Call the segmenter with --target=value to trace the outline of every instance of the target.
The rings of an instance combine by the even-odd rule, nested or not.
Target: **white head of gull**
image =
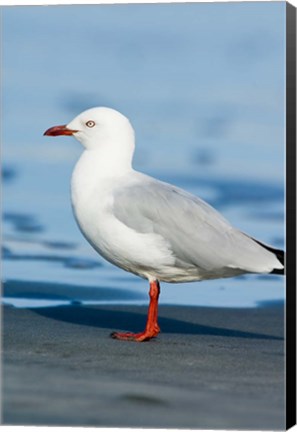
[[[83,112],[68,124],[50,128],[43,134],[49,136],[70,135],[76,138],[84,147],[84,151],[73,172],[71,184],[71,197],[75,218],[82,233],[95,250],[108,261],[121,268],[148,280],[150,285],[150,301],[146,326],[144,331],[139,333],[114,332],[111,337],[122,340],[145,341],[157,336],[160,331],[158,323],[158,301],[161,281],[170,282],[188,282],[231,277],[246,273],[284,273],[284,252],[256,240],[235,228],[214,209],[202,200],[173,185],[156,180],[133,169],[132,162],[135,144],[134,131],[128,119],[119,112],[109,108],[97,107]]]

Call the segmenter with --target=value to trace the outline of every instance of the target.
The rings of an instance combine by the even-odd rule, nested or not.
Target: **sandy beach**
[[[145,323],[147,308],[132,306],[85,306],[75,305],[34,309],[19,309],[9,306],[3,307],[3,424],[91,426],[173,428],[250,429],[284,429],[284,362],[283,307],[277,305],[263,308],[239,309],[160,306],[160,321],[162,332],[157,339],[147,343],[123,342],[110,339],[109,334],[114,330],[141,330]]]

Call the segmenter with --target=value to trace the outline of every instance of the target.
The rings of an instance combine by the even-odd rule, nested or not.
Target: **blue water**
[[[42,134],[50,126],[66,123],[83,110],[98,105],[109,106],[119,110],[129,117],[136,131],[137,144],[134,165],[137,169],[184,188],[208,201],[237,227],[264,242],[283,249],[284,239],[285,40],[285,3],[227,3],[71,6],[33,6],[3,8],[3,134],[3,272],[6,302],[18,306],[41,306],[72,301],[107,303],[147,303],[147,282],[108,264],[96,254],[81,236],[72,216],[69,194],[69,183],[73,167],[81,152],[80,145],[71,138],[49,139]],[[252,307],[270,301],[284,300],[284,281],[282,277],[250,275],[238,278],[187,284],[162,284],[161,303],[229,307]],[[95,293],[91,297],[85,294],[89,290]],[[52,295],[44,293],[47,285]]]

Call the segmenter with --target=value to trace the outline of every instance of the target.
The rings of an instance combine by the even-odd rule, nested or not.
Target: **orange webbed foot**
[[[113,339],[129,341],[141,342],[148,341],[151,339],[156,337],[160,331],[160,329],[155,327],[152,331],[148,331],[146,330],[142,332],[138,333],[126,332],[114,332],[110,334]]]

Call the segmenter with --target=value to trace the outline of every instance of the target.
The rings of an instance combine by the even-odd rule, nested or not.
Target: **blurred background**
[[[124,303],[143,304],[147,302],[147,282],[112,266],[97,255],[82,237],[72,216],[69,187],[72,170],[83,149],[73,138],[62,137],[51,139],[42,136],[45,130],[54,125],[67,123],[83,110],[96,106],[107,106],[119,110],[129,118],[136,131],[137,146],[134,162],[135,168],[163,180],[171,182],[199,196],[214,206],[237,227],[260,240],[279,248],[284,248],[285,73],[285,2],[161,4],[74,6],[30,6],[2,8],[3,38],[2,152],[3,156],[3,249],[4,301],[10,305],[35,307],[75,303]],[[284,300],[284,280],[281,276],[249,275],[238,278],[187,284],[163,284],[160,303],[227,307],[252,307]]]

